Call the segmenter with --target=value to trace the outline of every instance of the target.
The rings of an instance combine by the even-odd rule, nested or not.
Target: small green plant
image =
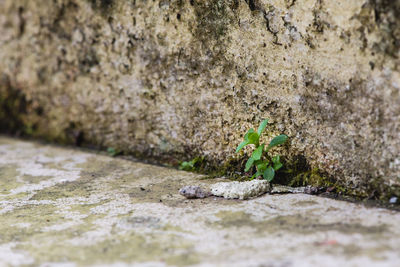
[[[245,168],[245,172],[247,172],[254,166],[256,166],[256,172],[251,179],[261,176],[268,181],[272,181],[275,176],[275,172],[284,166],[280,161],[280,156],[278,155],[271,157],[268,153],[273,147],[284,144],[288,137],[284,134],[274,137],[270,142],[268,146],[265,144],[260,144],[260,137],[262,133],[265,129],[268,123],[268,119],[266,119],[261,122],[256,133],[252,127],[244,136],[244,141],[240,143],[236,150],[236,154],[237,153],[246,146],[251,144],[255,145],[255,149],[250,157],[246,163]]]
[[[191,171],[195,171],[196,167],[196,164],[200,163],[204,160],[203,159],[202,157],[197,157],[189,161],[185,161],[181,162],[179,168],[180,170]]]
[[[114,157],[120,154],[121,154],[121,150],[120,152],[119,150],[112,147],[108,147],[107,150],[107,154],[112,157]]]

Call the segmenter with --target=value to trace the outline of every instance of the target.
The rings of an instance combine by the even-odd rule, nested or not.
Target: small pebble
[[[198,186],[183,186],[179,191],[179,193],[189,199],[200,198],[205,198],[211,195],[210,192],[207,192]]]

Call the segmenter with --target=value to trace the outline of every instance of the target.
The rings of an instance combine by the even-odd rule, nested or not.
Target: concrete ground
[[[246,201],[212,198],[188,200],[178,194],[179,187],[190,184],[198,184],[207,187],[216,180],[204,180],[201,175],[120,159],[74,149],[69,149],[0,137],[0,266],[189,266],[387,266],[400,266],[400,212],[375,208],[303,194],[267,195]]]

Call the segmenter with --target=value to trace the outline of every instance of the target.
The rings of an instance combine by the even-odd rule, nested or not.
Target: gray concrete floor
[[[268,195],[245,201],[210,198],[199,200],[188,200],[178,194],[178,189],[183,185],[196,184],[206,187],[216,181],[203,179],[200,175],[110,157],[98,154],[0,137],[0,266],[176,266],[400,266],[400,212],[376,208],[368,208],[361,205],[301,194]]]

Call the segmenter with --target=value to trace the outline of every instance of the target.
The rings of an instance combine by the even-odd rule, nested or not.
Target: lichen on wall
[[[348,188],[378,190],[372,181],[381,181],[386,188],[400,186],[400,96],[398,11],[399,1],[368,0],[344,1],[305,0],[285,1],[268,0],[190,1],[163,1],[61,0],[36,3],[25,0],[0,2],[0,41],[1,109],[0,118],[3,131],[11,130],[54,141],[104,147],[111,146],[131,154],[154,158],[172,164],[184,158],[203,157],[213,166],[223,166],[230,162],[241,162],[234,150],[245,132],[265,118],[271,118],[271,135],[285,132],[290,138],[290,144],[281,150],[288,163],[303,155],[312,169],[316,168]]]

